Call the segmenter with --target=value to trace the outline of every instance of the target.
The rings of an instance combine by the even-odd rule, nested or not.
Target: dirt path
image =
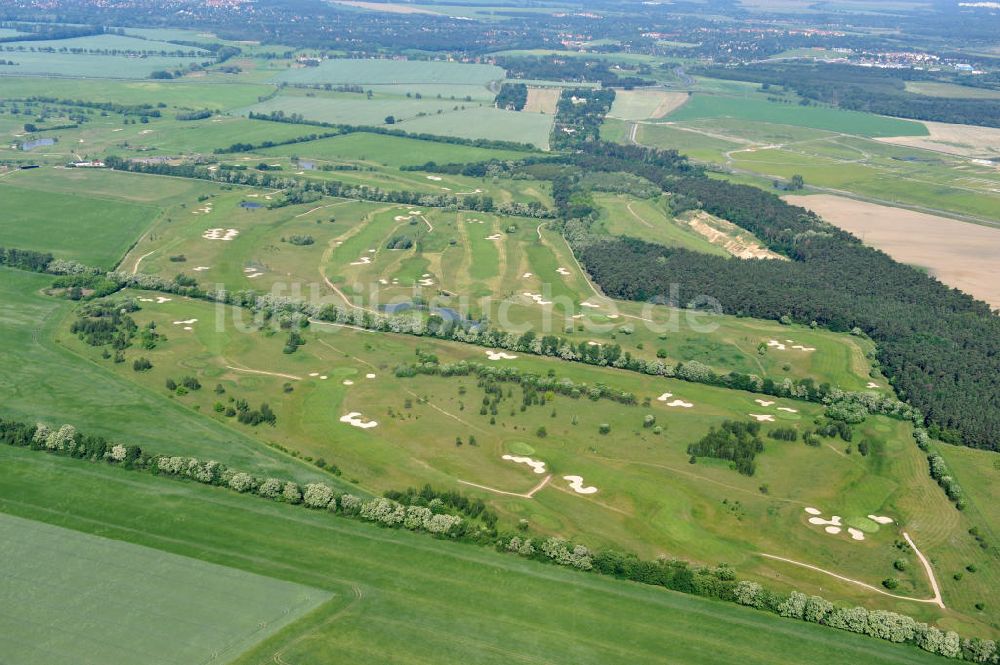
[[[932,598],[924,599],[914,598],[890,593],[877,587],[858,580],[846,577],[825,569],[809,564],[778,556],[759,552],[759,555],[769,559],[780,561],[826,574],[842,581],[856,585],[886,596],[913,602],[932,604],[945,608],[939,592]],[[932,588],[937,589],[936,581],[931,574]],[[914,551],[918,554],[918,558],[924,561],[918,550],[914,546]],[[913,542],[903,533],[908,542]],[[931,572],[928,566],[927,571]]]
[[[637,213],[633,210],[631,201],[626,206],[627,209],[634,218],[638,221],[644,225],[649,228],[655,228],[652,224],[643,218]]]
[[[138,273],[139,266],[143,259],[144,259],[159,250],[155,249],[139,257],[135,262],[132,271],[133,276]]]
[[[261,375],[265,375],[301,381],[303,377],[287,374],[259,370],[255,370],[247,368],[234,366],[230,365],[226,365],[226,368],[237,371],[242,372]]]
[[[932,601],[944,610],[945,606],[938,582],[931,566],[929,562],[920,550],[916,546],[914,542],[908,533],[904,531],[902,534],[906,541],[911,547],[923,566],[929,582],[935,594]]]
[[[549,474],[539,484],[526,493],[518,493],[506,491],[458,479],[458,483],[492,492],[498,494],[530,499],[550,482],[553,475]]]
[[[314,208],[302,213],[295,215],[295,218],[299,218],[319,210],[336,206],[341,205],[352,202],[349,198],[348,200],[339,201],[334,203],[320,206]]]

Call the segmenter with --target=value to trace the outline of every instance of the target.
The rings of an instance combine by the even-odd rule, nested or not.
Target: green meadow
[[[130,661],[159,665],[179,665],[210,660],[229,661],[327,601],[332,593],[138,545],[0,513],[0,538],[4,561],[0,574],[1,625],[5,636],[4,661],[15,665],[38,663],[77,665]]]
[[[709,118],[730,118],[740,120],[784,124],[872,137],[911,135],[921,136],[929,134],[920,122],[890,118],[862,112],[845,111],[840,109],[792,104],[781,104],[755,98],[703,94],[695,92],[687,103],[667,116],[668,121],[681,122]]]

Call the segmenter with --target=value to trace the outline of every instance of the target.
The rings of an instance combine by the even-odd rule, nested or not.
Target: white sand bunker
[[[349,424],[355,427],[365,429],[374,428],[379,424],[375,421],[367,421],[362,418],[362,414],[359,412],[350,412],[340,418],[340,422]]]
[[[777,348],[779,350],[786,350],[786,346],[782,343],[777,340],[768,340],[767,347]]]
[[[139,298],[139,301],[144,302],[153,302],[155,301],[151,298]]]
[[[798,413],[798,410],[793,408],[787,407],[777,407],[777,410],[786,412],[791,413]]]
[[[558,267],[560,268],[557,268],[557,273],[564,276],[567,276],[571,274],[570,271],[562,267]]]
[[[598,342],[594,341],[590,340],[592,341],[588,341],[587,344],[589,346],[602,346],[602,344]]]
[[[808,518],[808,523],[815,525],[826,525],[838,527],[842,527],[842,519],[840,516],[834,515],[829,521],[821,517],[815,516]]]
[[[795,345],[791,348],[807,352],[811,352],[816,351],[816,348],[812,347],[808,347],[800,345]]]
[[[499,233],[495,233],[491,235],[484,238],[487,240],[494,241],[502,240],[503,239],[503,235]]]
[[[851,527],[846,530],[853,540],[857,541],[861,541],[865,540],[865,535],[861,530]]]
[[[827,533],[833,535],[839,534],[841,532],[841,528],[837,526],[826,526],[823,530]]]
[[[890,517],[870,514],[866,516],[873,521],[879,524],[883,525],[890,524],[894,523],[894,519]]]
[[[173,321],[174,326],[175,325],[190,325],[197,322],[198,320],[197,318],[193,318],[191,319],[180,321]]]
[[[163,303],[171,301],[173,299],[166,297],[162,296],[158,296],[156,299],[156,303],[159,304],[163,304]]]
[[[764,407],[768,407],[773,405],[776,402],[767,400],[759,399],[755,399],[755,402],[760,405]]]
[[[442,181],[443,179],[442,177],[433,175],[428,175],[425,177],[429,180],[434,181]]]
[[[580,476],[573,475],[563,476],[564,480],[568,481],[571,489],[575,492],[581,494],[592,494],[598,491],[597,487],[583,485],[583,478]]]
[[[192,331],[193,329],[193,327],[189,326],[185,326],[184,325],[183,330],[188,331]]]
[[[376,378],[376,374],[372,373],[368,373],[365,378],[368,379],[372,379]]]
[[[434,281],[432,279],[428,278],[421,278],[417,283],[422,286],[432,286],[434,285]]]
[[[588,302],[584,301],[586,302],[579,303],[581,307],[590,308],[600,308],[600,305]]]
[[[366,256],[362,256],[356,261],[350,263],[351,266],[367,265],[371,263],[372,261],[371,257]]]
[[[328,376],[326,375],[320,375],[319,378],[321,380],[327,380],[328,378]]]
[[[765,415],[757,414],[747,414],[751,417],[755,419],[759,422],[774,422],[775,420],[774,415],[763,414]]]
[[[379,278],[378,282],[379,282],[380,285],[388,285],[389,283],[389,281],[387,279],[383,278]]]
[[[342,383],[343,385],[348,386],[354,385],[354,382],[351,380],[344,380]]]
[[[528,292],[524,292],[523,295],[527,297],[533,301],[537,304],[542,305],[551,305],[553,302],[545,300],[541,294],[535,294]]]
[[[522,277],[526,279],[529,278],[533,277],[533,273],[529,272],[525,272]]]
[[[664,393],[658,397],[657,398],[658,401],[662,401],[664,402],[666,401],[673,396],[673,394],[668,392]]]
[[[666,406],[671,407],[692,408],[695,404],[688,402],[678,399],[677,399],[670,402],[666,403]]]
[[[229,241],[234,239],[240,234],[239,230],[231,228],[224,229],[220,228],[213,228],[205,231],[202,235],[203,239]]]
[[[313,377],[318,377],[320,373],[316,372],[312,372],[308,374],[308,376]]]
[[[607,317],[609,319],[618,319],[620,315],[616,314],[608,314]]]
[[[806,507],[805,506],[804,511],[809,514],[815,516],[821,515],[822,513],[823,512],[818,509],[813,507]]]
[[[497,351],[489,350],[485,352],[489,360],[505,360],[516,359],[518,356],[501,351]]]
[[[423,213],[419,210],[414,209],[408,211],[408,214],[412,216],[419,215]]]
[[[880,388],[879,384],[878,384],[874,382],[868,382],[866,387],[871,389],[875,389]]]
[[[535,474],[543,474],[546,472],[545,463],[541,461],[535,460],[529,457],[519,456],[513,456],[508,454],[504,454],[501,459],[521,464],[525,464],[531,467]]]
[[[411,218],[408,216],[402,215],[398,215],[394,217],[394,221],[400,222],[405,221],[407,221]]]
[[[193,267],[193,271],[198,272],[209,270],[211,268],[208,266],[198,266],[194,268]]]

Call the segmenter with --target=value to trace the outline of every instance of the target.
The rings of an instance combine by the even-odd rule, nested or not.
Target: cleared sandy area
[[[892,144],[930,150],[967,157],[982,158],[1000,157],[1000,129],[996,128],[925,121],[923,123],[930,132],[930,136],[910,136],[879,138],[874,140]]]
[[[677,221],[688,226],[711,243],[721,247],[732,256],[743,259],[762,259],[787,260],[784,256],[776,253],[764,246],[752,235],[729,221],[718,218],[702,211],[695,211],[676,217]]]
[[[561,90],[557,88],[551,88],[529,87],[526,103],[521,112],[538,113],[542,113],[551,115],[555,114]]]
[[[941,281],[987,302],[995,308],[1000,308],[1000,229],[967,223],[933,215],[859,201],[833,195],[787,196],[787,202],[813,210],[829,222],[856,235],[869,245],[884,251],[899,261],[924,268]]]

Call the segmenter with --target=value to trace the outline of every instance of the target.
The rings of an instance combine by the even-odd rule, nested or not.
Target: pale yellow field
[[[690,96],[685,92],[670,92],[659,90],[623,90],[616,92],[615,100],[609,116],[624,120],[636,121],[662,118],[685,103]]]
[[[350,6],[363,9],[393,13],[406,14],[437,14],[435,12],[415,6],[407,4],[368,2],[356,0],[333,0],[338,4]]]
[[[988,158],[1000,156],[1000,129],[968,125],[952,124],[926,121],[924,123],[930,132],[929,136],[910,136],[882,138],[874,139],[882,142],[963,156]]]
[[[939,280],[1000,308],[1000,228],[987,227],[923,213],[869,203],[832,195],[786,196],[787,202],[814,210],[827,221],[858,236],[867,244],[882,250],[901,262],[925,268]]]
[[[551,88],[529,87],[528,92],[527,100],[522,112],[539,113],[554,115],[556,112],[558,102],[561,92],[559,88]]]

